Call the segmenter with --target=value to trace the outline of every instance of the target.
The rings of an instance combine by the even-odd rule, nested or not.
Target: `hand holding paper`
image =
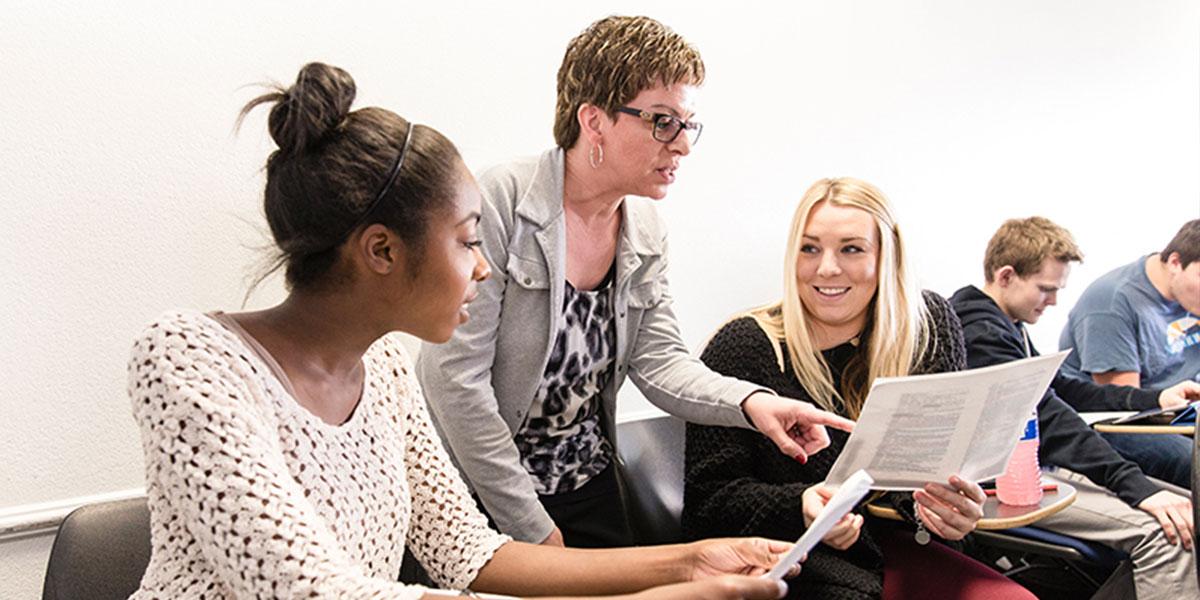
[[[863,516],[852,513],[846,514],[834,524],[830,530],[820,541],[837,550],[844,550],[852,545],[858,540],[864,520]],[[838,488],[820,484],[809,487],[804,492],[802,498],[802,507],[806,527],[811,525],[816,518],[832,498]]]
[[[860,470],[851,475],[832,496],[812,521],[791,551],[778,562],[764,577],[781,580],[794,565],[820,542],[861,499],[870,490],[873,480],[866,472]]]
[[[921,489],[914,492],[917,516],[930,531],[944,539],[954,541],[960,540],[975,529],[976,525],[983,515],[982,506],[986,498],[984,491],[977,483],[953,476],[949,480],[948,484],[928,483]]]

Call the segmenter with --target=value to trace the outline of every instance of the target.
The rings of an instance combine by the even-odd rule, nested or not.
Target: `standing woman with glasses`
[[[613,16],[595,22],[569,43],[559,73],[554,133],[557,146],[539,156],[495,167],[479,177],[484,199],[480,236],[494,277],[479,284],[479,295],[469,306],[472,317],[447,344],[423,346],[417,372],[429,398],[435,423],[487,512],[502,531],[522,541],[575,546],[613,546],[631,543],[633,537],[621,503],[615,469],[615,419],[617,391],[628,376],[656,406],[690,421],[759,430],[788,456],[800,461],[829,444],[824,425],[850,430],[853,423],[804,403],[782,399],[764,387],[715,374],[692,357],[681,339],[667,287],[667,247],[664,229],[650,201],[664,198],[681,162],[700,138],[701,125],[693,120],[695,95],[704,78],[704,65],[697,50],[669,28],[650,18]]]

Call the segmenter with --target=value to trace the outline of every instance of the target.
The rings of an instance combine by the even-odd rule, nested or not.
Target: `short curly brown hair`
[[[671,29],[649,17],[610,16],[593,23],[568,44],[558,75],[554,134],[557,145],[565,150],[574,146],[581,133],[576,114],[582,104],[587,103],[603,109],[611,117],[615,117],[617,109],[633,99],[640,92],[657,84],[670,85],[678,83],[702,85],[705,74],[705,68],[698,50]]]
[[[1018,276],[1023,278],[1038,273],[1045,259],[1051,257],[1064,262],[1077,262],[1083,260],[1083,255],[1069,231],[1044,217],[1035,216],[1023,219],[1012,219],[1005,221],[989,241],[985,254],[984,268],[986,282],[992,283],[995,271],[1005,266],[1012,266]]]

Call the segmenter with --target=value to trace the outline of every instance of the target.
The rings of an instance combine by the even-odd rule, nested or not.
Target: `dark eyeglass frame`
[[[652,125],[652,136],[655,140],[669,145],[685,130],[696,132],[688,136],[691,146],[697,144],[703,129],[702,123],[694,121],[686,121],[668,113],[656,113],[627,106],[617,107],[616,112],[634,116]],[[675,132],[665,139],[660,136],[660,132],[668,131],[672,126]],[[665,133],[661,135],[669,135]]]

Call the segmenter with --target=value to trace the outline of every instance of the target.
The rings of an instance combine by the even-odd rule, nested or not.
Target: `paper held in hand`
[[[796,564],[807,552],[811,551],[842,517],[850,511],[872,487],[873,479],[865,472],[860,470],[851,475],[839,488],[792,548],[764,577],[780,580],[784,577],[792,565]]]
[[[874,488],[888,490],[915,490],[930,482],[945,483],[954,473],[968,481],[987,481],[1002,473],[1026,423],[1069,351],[965,371],[894,378],[880,378],[874,382],[853,432],[826,480],[830,484],[839,484],[859,469],[867,470],[875,480]]]

